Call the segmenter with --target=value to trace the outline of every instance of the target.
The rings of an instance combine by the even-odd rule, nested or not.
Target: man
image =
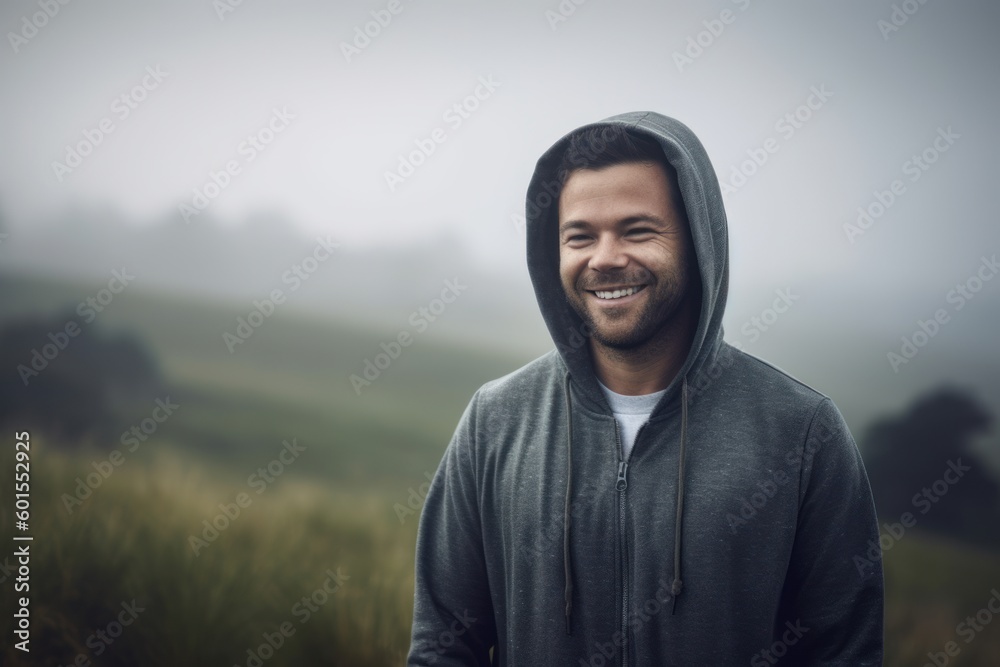
[[[882,564],[865,557],[879,536],[870,488],[854,441],[832,400],[722,340],[729,271],[727,225],[717,178],[701,143],[684,124],[654,113],[628,113],[579,129],[556,143],[538,162],[527,198],[528,265],[538,302],[557,349],[478,391],[466,410],[427,494],[418,535],[411,665],[677,665],[687,667],[744,665],[843,666],[882,665]]]

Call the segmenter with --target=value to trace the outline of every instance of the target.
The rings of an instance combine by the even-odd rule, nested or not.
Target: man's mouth
[[[598,298],[604,300],[614,300],[630,296],[644,289],[647,285],[637,285],[639,286],[621,287],[617,287],[612,289],[592,290],[587,290]]]

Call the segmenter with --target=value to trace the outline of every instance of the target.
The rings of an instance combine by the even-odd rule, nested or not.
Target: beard
[[[593,340],[604,347],[621,352],[633,352],[656,342],[667,330],[689,298],[693,298],[692,288],[697,282],[692,279],[689,265],[685,263],[668,274],[658,276],[644,269],[606,273],[597,278],[579,278],[573,291],[567,291],[567,300],[589,329]],[[619,307],[599,308],[588,302],[592,298],[587,292],[622,284],[645,284],[641,292],[646,294],[642,304],[629,304]]]

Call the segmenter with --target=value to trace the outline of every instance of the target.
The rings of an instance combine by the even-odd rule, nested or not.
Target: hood
[[[654,412],[654,416],[675,400],[685,377],[696,375],[717,352],[723,337],[722,321],[728,290],[729,259],[727,222],[719,182],[704,147],[689,128],[675,119],[653,112],[628,112],[583,127],[615,126],[629,129],[655,139],[676,171],[682,200],[687,213],[702,287],[702,299],[698,324],[687,359]],[[556,142],[538,161],[528,189],[526,206],[527,264],[539,307],[557,349],[571,376],[585,397],[605,410],[610,410],[597,382],[584,332],[584,324],[566,300],[559,276],[558,213],[558,195],[561,186],[558,173],[561,157],[569,142],[570,133]]]

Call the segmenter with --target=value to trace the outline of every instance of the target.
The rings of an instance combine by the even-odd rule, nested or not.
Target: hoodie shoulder
[[[732,348],[733,353],[736,358],[733,368],[747,379],[775,398],[784,397],[789,399],[803,401],[814,406],[818,403],[829,397],[778,367],[762,359],[744,351]]]
[[[514,449],[543,445],[550,440],[539,435],[556,426],[550,410],[562,400],[562,385],[566,370],[560,355],[554,350],[504,376],[486,383],[476,392],[467,411],[470,416],[468,439],[476,454],[477,466],[487,468],[498,461],[497,457]]]
[[[702,369],[692,380],[693,401],[703,398],[727,413],[743,413],[748,411],[760,416],[788,423],[806,424],[811,421],[823,403],[833,403],[829,397],[781,369],[753,355],[738,349],[727,343],[723,343],[716,358]]]
[[[485,407],[526,402],[531,400],[532,394],[537,393],[545,387],[556,384],[561,381],[563,375],[566,371],[564,363],[555,349],[526,364],[520,368],[502,377],[486,382],[477,392],[479,403]]]

